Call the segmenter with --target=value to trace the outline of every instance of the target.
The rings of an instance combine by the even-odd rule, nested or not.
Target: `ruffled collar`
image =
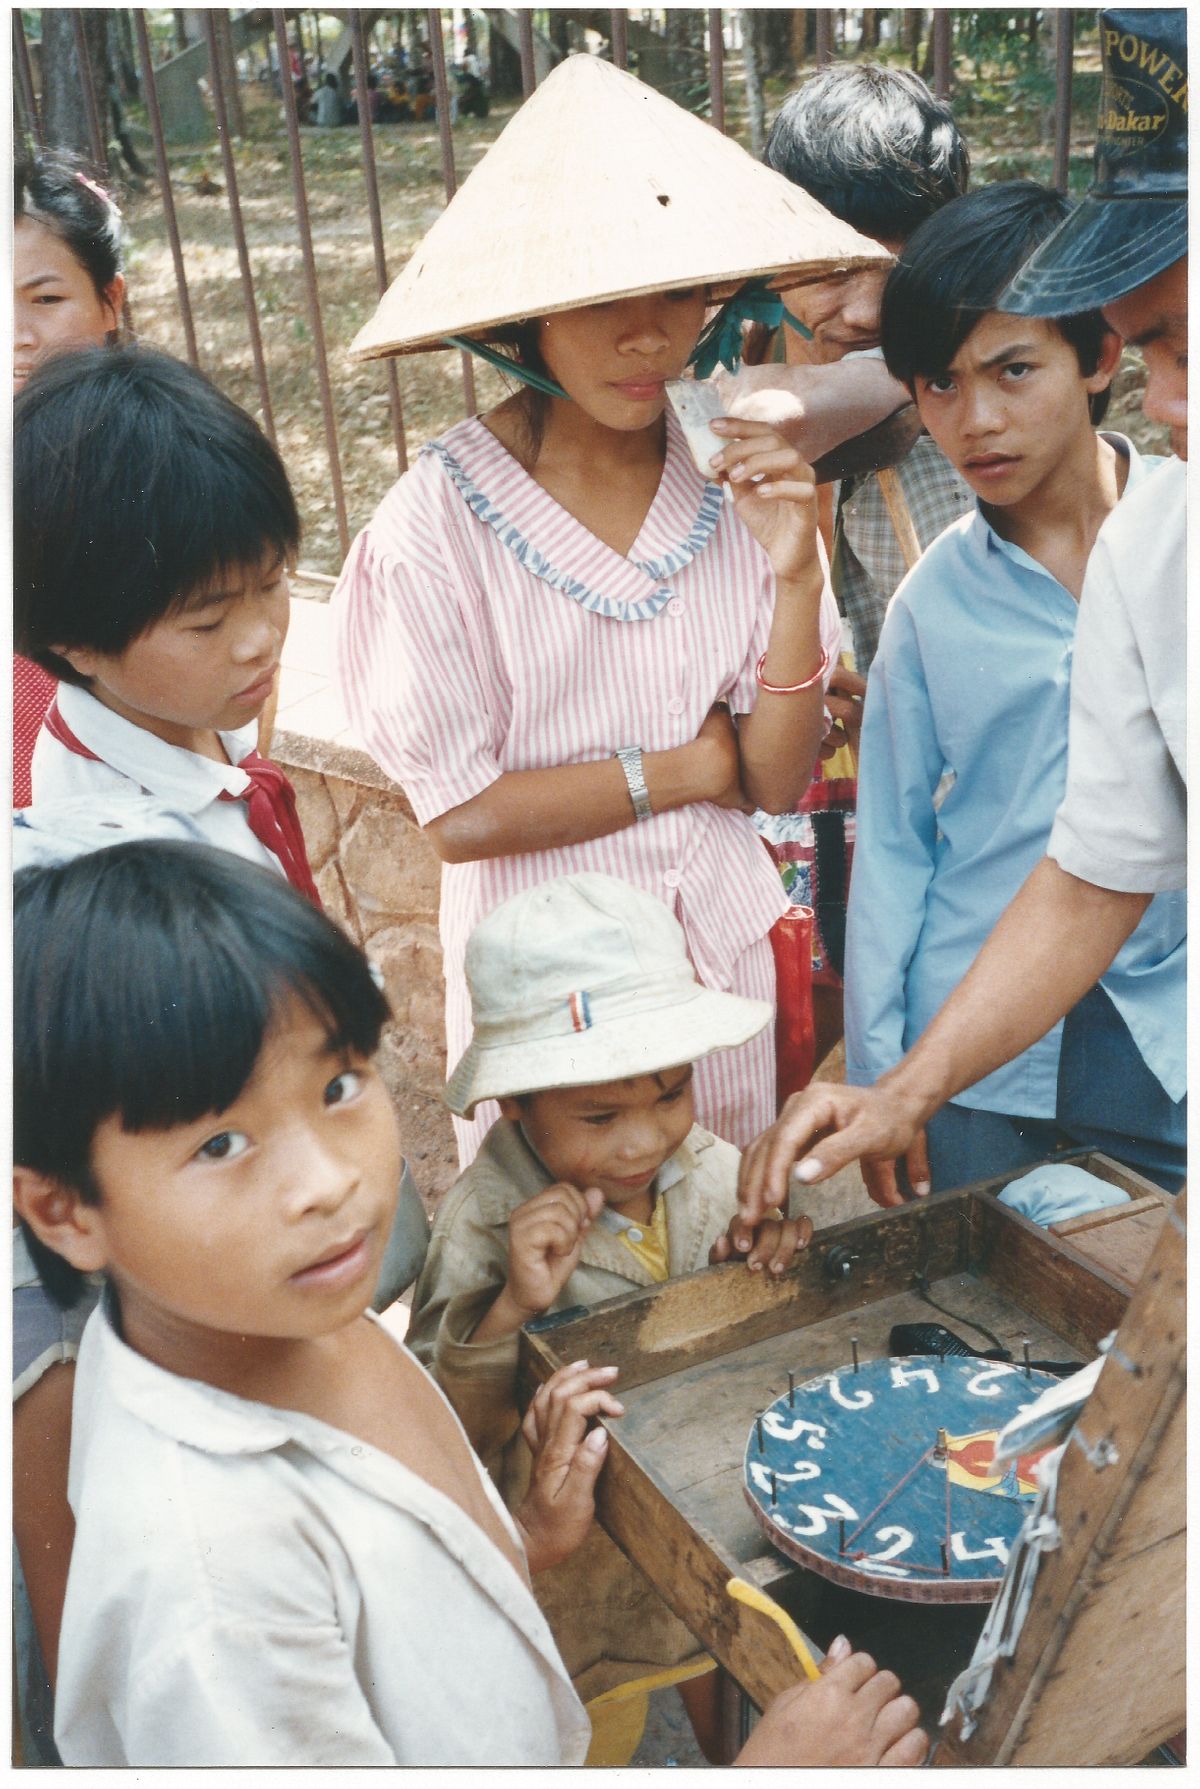
[[[695,468],[674,413],[667,412],[667,455],[657,492],[628,556],[623,556],[597,538],[542,489],[479,418],[470,418],[422,450],[435,458],[471,511],[519,561],[523,568],[590,611],[620,621],[651,620],[675,594],[668,581],[703,550],[715,532],[724,505],[720,484],[703,480]]]

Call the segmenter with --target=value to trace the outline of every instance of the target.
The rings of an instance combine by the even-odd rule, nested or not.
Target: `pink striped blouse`
[[[334,595],[337,671],[354,728],[379,764],[403,785],[421,824],[477,795],[504,772],[604,759],[630,743],[655,752],[692,741],[716,700],[748,713],[756,701],[755,664],[767,645],[775,580],[766,555],[723,499],[720,487],[701,479],[670,413],[666,462],[658,492],[627,558],[599,540],[542,489],[477,418],[468,419],[431,444],[389,493],[354,544]],[[707,985],[724,989],[746,981],[734,966],[766,936],[786,903],[777,869],[745,815],[700,802],[572,847],[442,866],[441,931],[447,988],[447,1051],[452,1067],[470,1039],[470,1008],[461,968],[467,936],[481,917],[517,890],[577,869],[594,869],[638,883],[665,900],[682,923],[698,974]],[[836,663],[841,626],[827,579],[821,614],[821,640]],[[765,1125],[774,1114],[772,1086],[753,1102]],[[762,992],[763,965],[751,979]],[[699,1121],[719,1130],[711,1111]]]

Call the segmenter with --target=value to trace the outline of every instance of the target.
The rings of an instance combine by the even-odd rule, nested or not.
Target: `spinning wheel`
[[[773,1544],[792,1559],[836,1583],[879,1596],[915,1602],[981,1603],[993,1600],[1036,1483],[1032,1475],[1039,1451],[1000,1471],[990,1465],[995,1433],[1055,1381],[1051,1375],[1018,1365],[975,1358],[886,1358],[842,1368],[796,1385],[789,1374],[789,1390],[755,1419],[744,1456],[745,1496]]]

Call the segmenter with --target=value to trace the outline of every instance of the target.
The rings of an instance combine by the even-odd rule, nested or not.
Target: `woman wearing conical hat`
[[[351,350],[358,359],[460,345],[502,362],[522,383],[513,396],[430,443],[354,543],[336,593],[339,675],[355,730],[384,769],[399,781],[444,864],[441,919],[449,1061],[468,1045],[471,1013],[461,967],[467,937],[479,918],[518,889],[581,868],[616,874],[653,891],[681,920],[700,979],[715,988],[772,1000],[775,974],[768,934],[786,903],[777,872],[746,816],[793,807],[807,786],[823,732],[823,686],[838,655],[840,627],[819,545],[812,471],[766,423],[728,420],[716,426],[726,444],[703,474],[692,460],[664,387],[685,372],[713,307],[724,306],[706,332],[710,363],[739,339],[741,311],[725,302],[753,284],[755,310],[771,309],[764,280],[783,286],[886,259],[883,252],[705,124],[613,67],[583,55],[563,63],[515,116],[421,243]],[[775,1117],[774,1042],[768,1033],[697,1068],[697,1121],[742,1147]],[[497,1114],[482,1107],[473,1122],[455,1121],[464,1166]]]

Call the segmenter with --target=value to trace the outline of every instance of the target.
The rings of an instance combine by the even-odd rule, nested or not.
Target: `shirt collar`
[[[81,687],[61,682],[56,696],[62,718],[81,743],[114,770],[127,777],[167,805],[187,813],[196,813],[226,792],[240,797],[250,782],[248,775],[237,766],[256,747],[257,723],[218,735],[231,762],[224,765],[172,744],[118,715]]]
[[[978,544],[984,551],[997,551],[1022,566],[1058,583],[1044,566],[1019,546],[999,535],[983,514],[980,502],[976,498],[970,526]],[[1128,468],[1125,485],[1117,505],[1160,463],[1156,456],[1143,457],[1129,438],[1115,431],[1100,431],[1101,437],[1127,461]]]

